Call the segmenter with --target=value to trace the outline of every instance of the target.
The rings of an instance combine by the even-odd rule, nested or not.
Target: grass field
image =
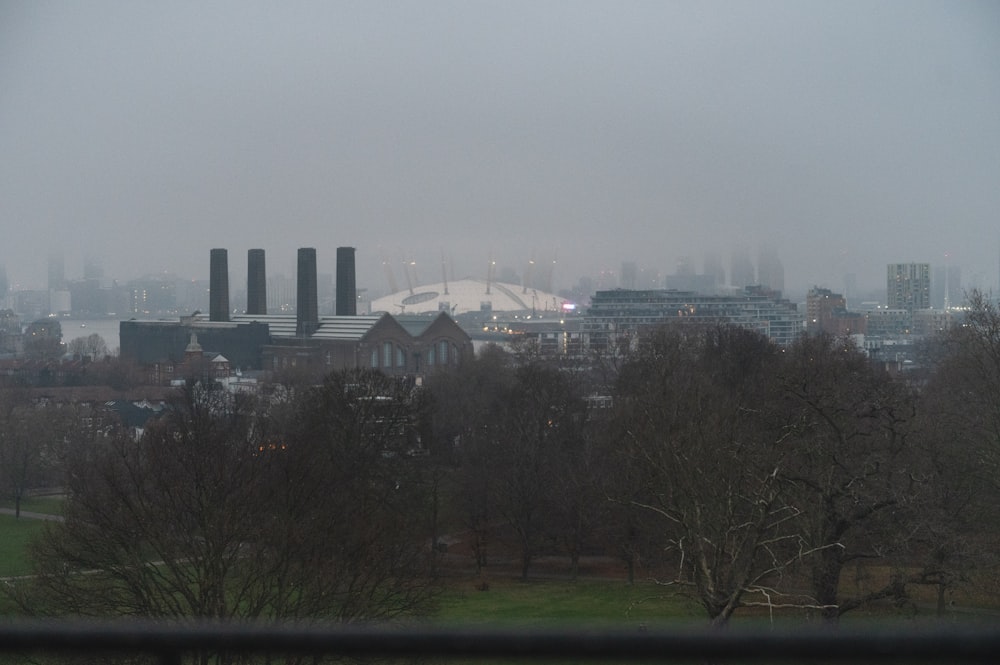
[[[0,515],[0,577],[22,575],[29,572],[28,563],[26,557],[27,544],[30,538],[44,527],[44,521],[24,518],[18,519],[8,515]]]
[[[689,621],[700,616],[698,607],[688,599],[669,593],[663,588],[647,581],[630,586],[620,581],[606,580],[543,580],[523,582],[511,579],[491,580],[488,590],[479,590],[478,583],[472,580],[451,583],[440,597],[438,611],[431,620],[442,623],[525,625],[562,625],[597,624],[624,628],[648,626],[670,621]]]

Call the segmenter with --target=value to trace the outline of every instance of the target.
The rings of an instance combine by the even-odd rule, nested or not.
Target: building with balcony
[[[592,298],[583,326],[591,348],[604,349],[618,337],[639,335],[646,328],[674,321],[731,324],[757,331],[780,346],[790,345],[804,331],[804,320],[796,305],[765,289],[749,286],[742,293],[734,295],[707,295],[689,291],[663,290],[622,290],[598,291]]]

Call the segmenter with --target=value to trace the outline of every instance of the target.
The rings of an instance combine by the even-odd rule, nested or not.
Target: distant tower
[[[335,312],[337,316],[355,316],[357,312],[357,299],[355,257],[355,247],[338,247],[336,257],[336,308]]]
[[[620,284],[621,289],[634,290],[637,288],[638,274],[637,264],[632,261],[623,261],[621,265]]]
[[[318,302],[316,248],[301,248],[298,250],[297,275],[296,336],[307,337],[315,333],[318,328]]]
[[[265,249],[249,249],[248,254],[247,300],[247,307],[246,314],[251,315],[267,315],[267,293],[265,259]]]
[[[227,250],[217,248],[210,251],[210,273],[209,312],[211,321],[229,321],[229,294],[228,271],[228,259]]]
[[[682,256],[677,259],[676,270],[675,274],[678,275],[691,276],[696,274],[696,270],[693,262],[690,256]]]
[[[730,274],[732,287],[742,288],[755,284],[755,272],[754,267],[747,250],[741,247],[734,250],[732,256]]]
[[[887,304],[890,309],[903,309],[911,313],[916,310],[926,309],[930,308],[930,263],[901,263],[887,265]]]
[[[711,276],[715,286],[720,286],[726,283],[725,271],[722,260],[718,254],[713,252],[705,255],[704,262],[704,274]]]
[[[784,290],[784,270],[776,249],[770,246],[762,246],[759,252],[757,270],[757,283],[774,291],[780,292]]]
[[[66,288],[65,267],[64,258],[61,253],[53,253],[49,255],[48,268],[48,281],[47,286],[49,291],[62,290]]]
[[[104,273],[103,268],[99,259],[93,256],[85,257],[84,264],[84,272],[83,276],[85,280],[100,280],[104,278]]]

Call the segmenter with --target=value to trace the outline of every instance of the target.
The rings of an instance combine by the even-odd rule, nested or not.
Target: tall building
[[[65,265],[63,255],[59,253],[52,253],[49,257],[48,266],[47,281],[48,291],[54,291],[65,290],[67,287],[67,281],[65,277]]]
[[[737,288],[742,288],[756,284],[755,272],[754,265],[746,248],[738,248],[732,253],[730,275],[730,285]]]
[[[930,263],[898,263],[887,265],[887,305],[889,309],[907,310],[911,315],[913,311],[930,308]]]
[[[100,259],[92,256],[88,256],[84,260],[83,276],[85,280],[102,280],[104,277],[104,271]]]
[[[934,308],[941,309],[959,306],[964,302],[964,292],[962,288],[961,270],[960,266],[936,266],[933,271],[931,298],[931,303]]]
[[[762,246],[758,254],[757,275],[757,284],[767,288],[773,291],[780,292],[784,291],[784,270],[775,248],[770,246]]]
[[[624,289],[633,289],[637,288],[638,272],[637,263],[630,261],[623,261],[621,265],[620,282],[620,287]]]
[[[704,274],[711,276],[713,282],[713,286],[723,286],[726,282],[725,271],[721,257],[717,254],[713,252],[705,255],[704,262]]]

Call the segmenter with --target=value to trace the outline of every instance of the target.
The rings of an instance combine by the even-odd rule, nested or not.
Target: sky
[[[997,291],[1000,258],[1000,2],[959,0],[809,0],[590,2],[584,0],[259,2],[0,0],[0,261],[13,285],[43,289],[49,255],[63,254],[68,278],[80,277],[85,256],[98,259],[110,276],[125,278],[165,272],[207,279],[210,248],[228,247],[232,283],[241,282],[248,248],[265,248],[269,273],[293,274],[297,247],[316,247],[320,271],[333,272],[336,246],[356,246],[359,286],[385,291],[384,261],[403,283],[402,263],[413,262],[420,283],[439,281],[443,262],[454,277],[484,277],[490,259],[521,272],[530,258],[556,261],[555,287],[570,287],[580,275],[618,269],[625,260],[669,275],[683,256],[700,266],[707,251],[727,257],[736,248],[775,247],[785,267],[786,290],[823,286],[840,290],[851,272],[861,287],[884,287],[886,263],[924,262],[962,266],[964,283]]]

